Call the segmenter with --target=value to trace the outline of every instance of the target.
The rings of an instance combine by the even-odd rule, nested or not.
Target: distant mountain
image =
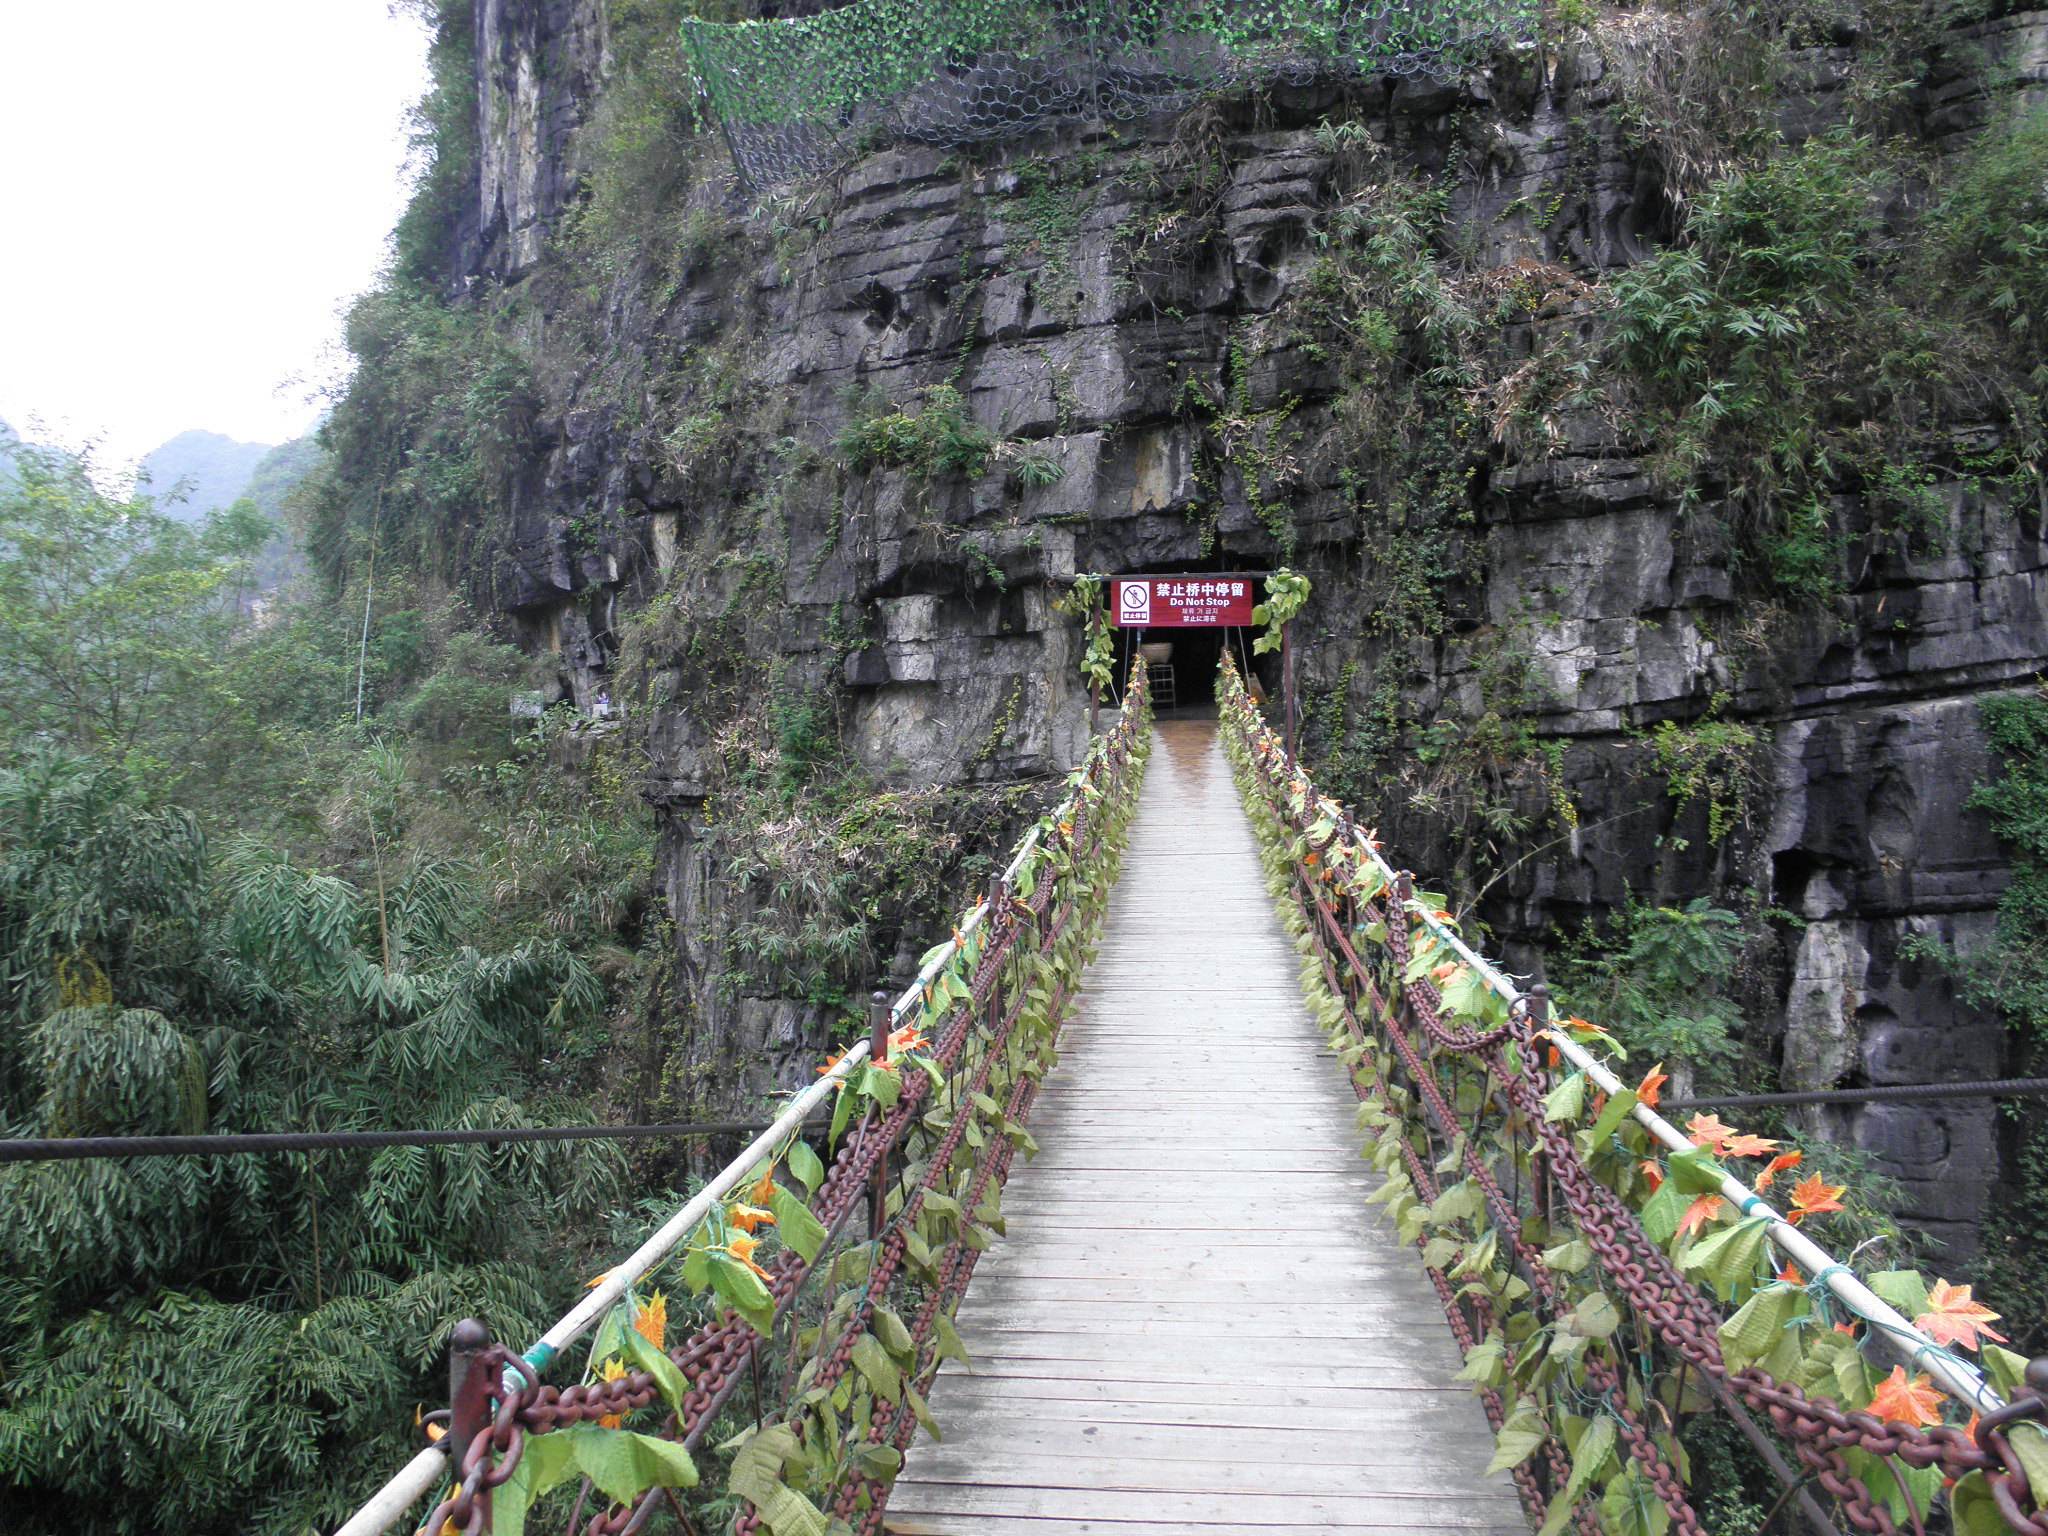
[[[252,478],[268,456],[277,451],[276,445],[244,443],[216,433],[195,430],[179,433],[146,456],[139,467],[148,480],[148,489],[164,512],[183,521],[199,522],[212,512],[224,509],[250,491]],[[173,503],[169,498],[182,489],[184,500]]]

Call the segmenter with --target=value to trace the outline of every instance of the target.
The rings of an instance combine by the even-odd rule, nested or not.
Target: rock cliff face
[[[1165,120],[1046,133],[968,153],[885,146],[828,184],[748,215],[712,134],[699,146],[686,243],[656,271],[614,276],[595,298],[551,260],[550,233],[575,195],[579,139],[609,67],[599,0],[477,0],[483,135],[475,271],[514,283],[546,400],[481,591],[562,663],[562,688],[588,707],[610,691],[627,614],[660,609],[699,624],[650,630],[652,774],[670,829],[666,867],[700,1101],[732,1100],[816,1047],[821,1020],[797,998],[722,996],[714,932],[739,900],[703,854],[711,755],[728,713],[703,636],[714,615],[730,658],[771,659],[781,687],[828,701],[852,750],[888,784],[950,786],[1051,774],[1075,762],[1087,734],[1074,627],[1050,602],[1074,573],[1301,567],[1316,585],[1299,633],[1310,746],[1334,763],[1369,718],[1388,722],[1376,776],[1351,784],[1402,858],[1478,901],[1508,958],[1533,970],[1552,931],[1635,898],[1676,905],[1701,896],[1760,915],[1746,975],[1757,1047],[1794,1087],[1995,1077],[2007,1066],[2002,1029],[1959,1008],[1939,970],[1907,957],[1915,935],[1970,946],[1988,931],[2005,861],[1967,793],[1993,773],[1975,710],[1987,690],[2025,687],[2048,660],[2043,512],[1960,472],[1929,487],[1942,527],[1912,546],[1882,536],[1855,488],[1841,491],[1840,599],[1755,626],[1722,546],[1653,474],[1625,401],[1563,397],[1544,429],[1449,445],[1455,490],[1428,568],[1409,574],[1373,475],[1381,468],[1326,294],[1340,211],[1388,177],[1447,188],[1435,264],[1456,291],[1485,300],[1502,377],[1599,332],[1599,280],[1669,240],[1676,216],[1650,150],[1630,139],[1624,89],[1599,49],[1508,59],[1457,84],[1279,91]],[[1911,1220],[1966,1246],[1999,1148],[1993,1107],[1972,1101],[1830,1112],[1812,1127],[1867,1148],[1904,1186]],[[1528,847],[1487,853],[1464,786],[1390,775],[1390,761],[1429,762],[1429,730],[1492,713],[1533,728],[1534,777],[1503,772],[1499,797]],[[1756,746],[1718,788],[1680,794],[1648,731],[1706,720],[1751,731]],[[981,429],[993,442],[963,478],[909,454],[848,455],[843,434],[899,413],[917,430]],[[1964,140],[1997,105],[1981,70],[1955,70],[1915,102],[1918,130],[1937,153]],[[2048,90],[2048,14],[2030,12],[1975,29],[2006,89]],[[1839,59],[1821,50],[1782,126],[1795,139],[1830,122]],[[1483,750],[1445,759],[1492,773]]]

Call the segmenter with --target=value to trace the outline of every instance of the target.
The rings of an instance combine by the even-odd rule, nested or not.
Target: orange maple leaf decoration
[[[1735,1157],[1758,1157],[1774,1150],[1779,1144],[1776,1140],[1757,1136],[1737,1133],[1727,1137],[1722,1148],[1724,1155]]]
[[[1972,1299],[1970,1285],[1955,1286],[1944,1280],[1938,1280],[1928,1293],[1928,1311],[1914,1318],[1914,1325],[1942,1345],[1978,1349],[1980,1336],[2004,1343],[2005,1337],[1986,1325],[2002,1316]]]
[[[1860,1325],[1856,1320],[1846,1322],[1838,1322],[1833,1325],[1834,1332],[1854,1337]]]
[[[1868,1407],[1870,1414],[1884,1420],[1921,1428],[1941,1422],[1940,1405],[1945,1399],[1929,1385],[1930,1378],[1923,1374],[1913,1376],[1909,1382],[1903,1365],[1895,1365],[1889,1377],[1879,1385]]]
[[[888,1049],[891,1054],[922,1049],[928,1045],[928,1039],[916,1024],[904,1026],[891,1034],[888,1039]]]
[[[1639,1164],[1639,1168],[1648,1181],[1653,1192],[1662,1186],[1664,1179],[1663,1168],[1653,1159],[1645,1159]]]
[[[825,1063],[816,1069],[817,1075],[823,1076],[829,1074],[843,1059],[846,1053],[844,1050],[829,1055]]]
[[[727,1211],[727,1220],[747,1233],[755,1233],[762,1225],[774,1225],[776,1219],[771,1211],[744,1203],[737,1203]]]
[[[1724,1203],[1721,1197],[1712,1195],[1701,1195],[1691,1203],[1680,1223],[1679,1230],[1681,1234],[1691,1235],[1717,1216]]]
[[[1827,1186],[1820,1175],[1814,1174],[1796,1184],[1791,1195],[1793,1209],[1788,1218],[1791,1223],[1797,1225],[1804,1217],[1844,1210],[1839,1197],[1846,1192],[1846,1186]]]
[[[1727,1139],[1738,1133],[1721,1121],[1717,1115],[1707,1114],[1695,1114],[1688,1122],[1686,1128],[1690,1139],[1695,1147],[1704,1147],[1712,1150],[1718,1155]]]
[[[754,1184],[747,1196],[748,1203],[758,1206],[769,1206],[777,1189],[771,1169]]]
[[[1798,1166],[1803,1159],[1803,1151],[1793,1151],[1777,1155],[1755,1179],[1754,1187],[1759,1193],[1770,1188],[1779,1172]]]
[[[735,1235],[727,1242],[725,1251],[745,1265],[765,1281],[772,1278],[765,1269],[755,1262],[752,1256],[759,1244],[759,1239],[746,1235]]]
[[[1787,1262],[1775,1276],[1778,1282],[1794,1286],[1803,1286],[1805,1282],[1802,1274],[1795,1264]]]
[[[1663,1073],[1663,1063],[1659,1062],[1648,1071],[1636,1090],[1638,1102],[1647,1107],[1654,1108],[1659,1106],[1661,1087],[1669,1081],[1669,1074]]]
[[[1432,979],[1440,983],[1454,975],[1462,969],[1461,965],[1453,960],[1436,966],[1431,973]]]
[[[658,1349],[664,1346],[667,1315],[667,1300],[664,1293],[657,1291],[645,1305],[637,1309],[634,1319],[634,1329]]]

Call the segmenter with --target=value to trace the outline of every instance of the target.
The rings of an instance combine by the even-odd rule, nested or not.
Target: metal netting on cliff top
[[[743,176],[759,189],[826,172],[858,152],[893,140],[953,144],[1011,136],[1062,119],[1125,119],[1182,106],[1215,89],[1385,74],[1450,74],[1499,40],[1533,35],[1537,0],[990,0],[856,0],[848,6],[808,17],[724,24],[687,20],[684,25],[695,73],[722,123]]]

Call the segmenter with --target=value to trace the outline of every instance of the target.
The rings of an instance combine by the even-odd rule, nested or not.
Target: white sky
[[[386,0],[32,0],[7,7],[0,82],[0,416],[24,432],[40,416],[47,436],[67,443],[98,436],[105,461],[132,460],[183,429],[204,428],[248,441],[280,442],[307,429],[319,412],[312,390],[340,372],[339,313],[377,274],[405,194],[405,115],[424,87],[426,34],[418,21],[389,14]]]

